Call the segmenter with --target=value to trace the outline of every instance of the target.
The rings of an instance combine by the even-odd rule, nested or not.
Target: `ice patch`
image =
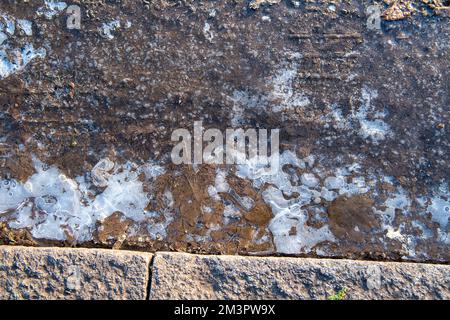
[[[0,13],[0,21],[4,21],[0,23],[0,46],[10,37],[14,36],[16,30],[16,26],[27,36],[32,36],[32,22],[24,19],[16,19],[13,17]]]
[[[450,215],[450,202],[449,200],[445,200],[439,197],[434,197],[436,198],[431,199],[431,205],[428,206],[427,211],[428,211],[432,214],[432,218],[435,222],[439,223],[442,229],[445,230],[448,228],[449,219]]]
[[[0,45],[2,45],[8,38],[10,36],[14,35],[15,29],[15,24],[13,18],[3,13],[0,13]]]
[[[145,171],[148,172],[150,164],[141,167],[129,162],[122,165],[114,165],[114,170],[108,161],[102,160],[96,167],[111,171],[109,175],[104,177],[104,190],[97,195],[92,189],[94,185],[86,175],[71,179],[62,174],[56,167],[48,167],[35,158],[34,165],[36,172],[23,184],[13,180],[0,180],[0,213],[12,213],[9,224],[11,228],[30,228],[33,237],[57,240],[73,239],[80,242],[91,240],[96,221],[101,221],[116,212],[121,212],[126,217],[134,221],[139,222],[146,219],[146,208],[150,201],[138,176]],[[161,167],[155,166],[153,178],[164,172]]]
[[[237,91],[237,90],[233,92],[233,96],[230,98],[233,103],[233,108],[232,117],[231,121],[232,127],[238,127],[244,123],[243,120],[244,113],[246,109],[253,110],[264,106],[265,104],[264,100],[257,96],[251,95],[249,93],[242,91]]]
[[[114,39],[114,36],[112,32],[117,30],[120,28],[121,24],[119,20],[113,20],[113,21],[106,23],[103,24],[100,30],[102,36],[107,39],[110,40]]]
[[[17,22],[20,29],[28,36],[32,36],[32,22],[27,20],[21,19],[17,20]]]
[[[316,187],[319,184],[319,180],[315,177],[315,175],[310,173],[306,173],[301,175],[301,182],[306,186],[312,188]]]
[[[290,68],[281,69],[275,76],[273,80],[273,90],[271,93],[271,99],[275,104],[272,111],[277,112],[289,110],[294,110],[299,107],[304,107],[310,104],[310,101],[308,97],[294,89],[294,81],[297,74],[297,65],[293,64]]]
[[[104,159],[103,159],[92,169],[91,174],[93,184],[99,187],[106,187],[108,184],[108,180],[111,176],[109,172],[111,172],[114,168],[114,163],[110,160],[108,158]]]
[[[294,81],[297,75],[298,63],[289,63],[288,66],[284,65],[273,77],[269,85],[271,89],[268,93],[252,95],[244,91],[235,91],[231,99],[233,103],[232,123],[233,127],[240,126],[243,122],[243,116],[246,109],[254,110],[258,108],[266,109],[272,105],[272,112],[280,112],[294,110],[297,108],[303,108],[310,104],[310,101],[308,97],[294,88]],[[298,56],[293,54],[293,58],[301,58]]]
[[[270,223],[269,228],[273,235],[275,244],[278,252],[293,254],[297,253],[308,253],[318,244],[325,241],[333,242],[335,239],[327,225],[318,229],[305,225],[308,218],[307,212],[301,208],[304,206],[318,206],[319,210],[326,211],[325,207],[319,205],[323,200],[332,201],[340,195],[352,195],[363,194],[369,191],[364,177],[349,177],[358,171],[358,164],[354,163],[343,168],[336,169],[333,176],[321,171],[325,177],[322,183],[317,174],[318,167],[314,167],[316,163],[315,157],[310,156],[303,159],[298,158],[295,154],[289,151],[285,151],[280,156],[280,169],[274,174],[269,175],[264,173],[263,169],[265,164],[253,159],[236,167],[236,175],[241,178],[251,180],[255,188],[262,189],[262,195],[265,202],[271,207],[274,217]],[[288,165],[310,171],[302,173],[301,177],[296,177],[295,171],[285,172],[282,168]]]
[[[82,207],[81,201],[82,195],[77,189],[76,183],[61,174],[57,168],[53,167],[47,168],[39,161],[35,159],[34,161],[36,173],[30,177],[24,185],[20,185],[24,192],[19,193],[24,199],[17,198],[17,203],[9,203],[9,209],[16,209],[24,205],[26,210],[18,210],[16,220],[10,223],[11,228],[17,228],[30,227],[33,237],[58,240],[66,240],[66,231],[76,238],[83,239],[83,236],[89,232],[89,227],[92,222],[92,218]],[[29,210],[32,206],[34,210]]]
[[[8,38],[6,34],[2,32],[0,32],[0,45],[2,45]]]
[[[324,183],[326,188],[330,190],[342,189],[345,184],[344,178],[342,177],[329,177],[327,178],[326,178]]]
[[[373,141],[377,142],[385,139],[386,135],[389,133],[390,127],[386,123],[379,119],[371,121],[362,119],[360,122],[361,127],[360,130],[360,134],[363,138],[367,138],[366,139],[370,137]]]
[[[384,225],[384,229],[388,230],[388,226],[392,224],[395,218],[396,214],[396,210],[402,210],[406,215],[411,205],[411,201],[409,197],[406,193],[402,188],[398,188],[396,193],[390,195],[390,197],[383,203],[384,210],[375,210],[380,215]]]
[[[102,220],[117,211],[123,213],[126,217],[138,222],[145,220],[145,209],[149,203],[149,199],[143,189],[143,184],[138,178],[136,170],[132,163],[127,163],[120,169],[124,171],[115,171],[107,180],[106,189],[96,197],[92,204],[93,213],[96,218]]]
[[[155,241],[156,240],[160,241],[167,237],[167,228],[174,219],[174,215],[172,211],[174,203],[173,195],[170,191],[166,190],[164,194],[163,203],[164,201],[164,208],[162,214],[164,218],[163,222],[154,223],[148,223],[147,230],[149,234],[151,239]],[[162,213],[152,212],[149,214],[152,216],[159,217]]]
[[[400,228],[396,230],[391,226],[386,226],[386,232],[387,230],[386,236],[391,239],[395,239],[401,241],[399,242],[403,242],[405,241],[405,237],[406,236],[402,235]]]
[[[450,199],[447,185],[442,184],[438,189],[434,196],[430,200],[431,203],[428,205],[426,211],[431,213],[433,221],[438,222],[440,226],[441,232],[445,234],[445,238],[448,239],[448,230],[450,214]]]
[[[233,203],[227,202],[226,202],[224,207],[223,216],[223,220],[225,225],[227,225],[233,221],[233,220],[238,219],[241,217],[241,214],[239,210]]]
[[[45,48],[35,49],[32,44],[26,44],[23,49],[18,49],[14,50],[11,56],[15,57],[16,60],[10,61],[6,52],[4,49],[0,49],[0,79],[5,78],[12,74],[22,70],[33,60],[37,58],[43,58],[46,54]]]
[[[230,187],[226,180],[226,172],[222,170],[218,170],[217,173],[215,181],[215,188],[217,191],[218,192],[228,192],[230,189]]]
[[[378,97],[377,91],[363,86],[361,96],[361,104],[359,108],[351,113],[346,117],[344,116],[342,111],[338,105],[334,104],[328,107],[328,114],[322,117],[322,119],[328,127],[331,123],[334,128],[341,130],[351,130],[355,125],[359,127],[357,132],[359,136],[365,139],[369,139],[376,144],[385,139],[393,134],[389,125],[383,120],[387,116],[386,112],[377,112],[372,104],[373,100]]]
[[[330,107],[330,111],[329,113],[331,116],[331,120],[333,120],[335,124],[333,125],[338,129],[349,129],[350,125],[346,118],[345,118],[341,109],[339,109],[339,105],[334,104]]]
[[[307,219],[307,213],[303,210],[297,207],[298,208],[287,208],[279,212],[269,224],[269,228],[272,233],[274,238],[274,242],[278,252],[286,254],[291,254],[308,253],[318,244],[327,241],[334,242],[335,238],[327,226],[317,229],[310,227],[305,224]]]
[[[211,29],[211,25],[207,22],[205,22],[203,29],[203,34],[208,41],[211,42],[214,38],[214,34]]]
[[[366,87],[362,87],[362,104],[358,111],[354,115],[355,118],[359,120],[360,127],[359,134],[362,137],[366,139],[369,138],[375,143],[384,140],[387,136],[391,134],[390,126],[382,120],[386,115],[385,113],[378,113],[374,112],[374,108],[372,105],[372,101],[378,97],[378,93],[376,90],[372,90]],[[373,120],[366,119],[369,114],[371,114]]]
[[[64,2],[60,2],[53,0],[45,0],[44,2],[44,6],[39,8],[36,13],[40,16],[44,16],[49,20],[53,18],[67,8],[67,4]]]
[[[15,31],[15,25],[14,20],[11,19],[7,17],[4,17],[4,18],[6,21],[5,31],[11,36],[14,35]]]

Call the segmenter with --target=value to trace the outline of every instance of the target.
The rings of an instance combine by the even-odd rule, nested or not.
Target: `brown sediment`
[[[394,0],[385,0],[385,4],[386,3],[390,5],[390,7],[384,11],[382,17],[389,21],[401,20],[411,16],[413,13],[415,9],[413,6],[412,1]]]
[[[448,16],[450,13],[450,7],[448,1],[442,0],[384,0],[384,3],[390,6],[383,12],[382,16],[385,20],[390,21],[396,21],[405,19],[411,16],[417,12],[420,12],[421,14],[426,16],[432,14],[440,15],[443,14]],[[428,8],[431,12],[427,11]]]
[[[0,245],[14,245],[31,246],[35,246],[37,243],[33,238],[29,231],[27,229],[17,230],[12,230],[8,228],[7,223],[0,223]]]
[[[125,240],[129,227],[133,222],[125,217],[124,217],[122,213],[117,212],[100,222],[98,222],[97,232],[94,234],[94,238],[102,244],[106,245],[110,245],[123,242]]]
[[[267,226],[273,216],[271,211],[267,204],[260,200],[259,200],[251,211],[245,213],[244,215],[245,219],[249,221],[250,222],[262,227]]]
[[[342,196],[333,201],[328,208],[328,215],[330,228],[334,235],[340,239],[345,239],[350,241],[361,242],[369,237],[373,237],[373,230],[380,227],[380,225],[373,212],[374,205],[374,201],[366,196],[358,196],[348,197]]]
[[[212,199],[208,193],[208,187],[215,186],[216,168],[212,166],[199,166],[197,173],[192,167],[187,166],[182,170],[178,169],[159,178],[156,187],[158,198],[162,197],[166,190],[170,190],[174,200],[173,207],[174,221],[170,223],[167,229],[168,236],[164,241],[177,250],[207,251],[208,246],[218,251],[231,254],[255,251],[266,251],[273,247],[269,233],[266,229],[272,215],[270,210],[257,193],[247,182],[239,184],[233,183],[240,179],[236,178],[229,180],[230,187],[242,196],[247,195],[256,199],[254,207],[248,212],[237,203],[235,199],[228,193],[219,193],[222,198],[234,203],[239,212],[239,217],[227,224],[224,220],[224,202]],[[158,210],[162,210],[168,205],[160,202]],[[269,238],[261,244],[255,244],[265,236]],[[211,211],[206,212],[204,207],[208,207]],[[194,240],[198,237],[203,240]]]

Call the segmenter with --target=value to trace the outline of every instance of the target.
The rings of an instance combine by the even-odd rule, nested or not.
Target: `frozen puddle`
[[[138,222],[145,219],[145,209],[149,202],[148,196],[143,190],[143,184],[139,181],[138,176],[143,173],[146,179],[151,180],[164,173],[163,168],[149,164],[139,167],[129,163],[117,167],[108,159],[103,160],[89,173],[90,181],[86,181],[85,177],[68,178],[55,167],[48,167],[35,158],[34,165],[36,172],[23,185],[14,180],[3,180],[0,189],[0,211],[4,213],[12,210],[16,212],[13,220],[9,224],[13,229],[29,228],[34,238],[57,240],[66,240],[69,236],[79,242],[91,240],[96,222],[110,216],[115,212],[121,212],[128,218]],[[105,188],[98,196],[91,190],[95,187]]]
[[[364,259],[449,262],[449,192],[448,73],[448,36],[446,10],[417,0],[415,12],[402,12],[396,5],[377,0],[383,12],[380,31],[367,27],[367,8],[375,2],[283,1],[192,1],[117,1],[72,3],[55,0],[30,1],[3,1],[0,11],[0,215],[0,244],[108,247],[149,251],[176,251],[207,254],[275,255],[279,254]],[[225,133],[228,128],[280,130],[280,169],[268,175],[261,159],[254,158],[241,165],[175,165],[169,159],[173,145],[170,136],[177,129],[191,130],[194,123],[201,121],[205,127]]]
[[[282,169],[274,175],[261,174],[262,164],[255,160],[236,167],[217,168],[213,183],[205,189],[216,209],[206,206],[202,209],[206,213],[223,216],[219,223],[204,224],[201,228],[208,230],[204,236],[189,233],[184,235],[184,241],[196,241],[203,245],[212,240],[211,233],[245,219],[245,214],[254,210],[256,200],[235,191],[232,181],[238,179],[250,182],[253,188],[261,195],[264,202],[270,209],[271,217],[262,228],[268,231],[266,236],[251,241],[273,243],[274,252],[286,254],[304,254],[333,255],[330,246],[342,244],[352,239],[352,232],[386,247],[392,241],[404,251],[403,259],[414,259],[424,254],[417,246],[422,242],[449,244],[448,233],[449,204],[448,197],[448,187],[444,184],[440,185],[431,196],[409,194],[395,184],[390,177],[379,175],[363,175],[357,162],[334,170],[328,170],[321,165],[317,156],[311,156],[301,159],[288,150],[279,155]],[[130,221],[130,227],[126,232],[145,239],[160,240],[167,239],[171,224],[177,224],[182,219],[176,206],[170,184],[164,186],[164,193],[157,198],[150,192],[161,177],[167,173],[165,168],[152,163],[139,166],[133,163],[117,164],[107,158],[102,160],[89,172],[82,176],[71,178],[63,174],[55,167],[48,167],[34,157],[35,172],[24,184],[14,180],[2,180],[0,190],[0,211],[2,218],[13,229],[28,229],[35,239],[70,240],[80,243],[94,240],[94,235],[101,222],[120,212],[123,221]],[[356,210],[368,210],[366,217],[334,217],[329,205],[344,199],[350,199],[346,205],[352,207],[351,198],[363,196],[375,200],[367,202],[369,207],[360,207]],[[159,211],[147,210],[152,201],[161,201],[165,204]],[[389,187],[390,193],[385,193],[386,183]],[[374,222],[367,230],[367,221]]]

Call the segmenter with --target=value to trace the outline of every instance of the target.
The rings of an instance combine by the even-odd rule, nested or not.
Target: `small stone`
[[[369,290],[380,289],[381,287],[381,271],[379,267],[375,266],[369,266],[366,271],[366,283],[367,287]]]

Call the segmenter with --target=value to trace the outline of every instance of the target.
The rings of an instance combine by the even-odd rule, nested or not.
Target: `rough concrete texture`
[[[24,247],[14,247],[0,246],[0,299],[81,299],[86,300],[93,299],[97,300],[108,299],[127,299],[141,300],[146,298],[149,274],[149,268],[152,255],[135,252],[117,251],[93,249],[28,248]]]
[[[151,299],[328,299],[340,294],[341,299],[449,299],[450,266],[446,265],[377,262],[302,258],[254,258],[231,256],[201,256],[177,253],[156,253],[153,265]]]

